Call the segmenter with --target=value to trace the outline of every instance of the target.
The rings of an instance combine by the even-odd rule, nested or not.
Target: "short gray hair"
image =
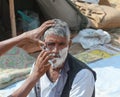
[[[55,25],[46,30],[44,34],[44,40],[45,38],[45,37],[51,34],[58,35],[56,36],[61,36],[67,38],[68,41],[70,41],[70,31],[67,23],[59,19],[52,19],[55,21]]]

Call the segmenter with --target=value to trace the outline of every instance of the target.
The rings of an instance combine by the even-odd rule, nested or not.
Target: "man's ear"
[[[70,38],[69,45],[69,49],[72,44],[72,40]]]

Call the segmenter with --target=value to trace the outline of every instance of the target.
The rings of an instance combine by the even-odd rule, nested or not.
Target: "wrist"
[[[27,33],[25,32],[21,34],[20,37],[24,40],[28,40],[30,38],[27,37]]]
[[[35,81],[39,80],[42,75],[41,75],[37,73],[32,73],[29,77],[30,79]]]

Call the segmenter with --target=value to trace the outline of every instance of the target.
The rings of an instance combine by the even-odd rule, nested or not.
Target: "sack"
[[[110,0],[100,0],[99,3],[99,5],[104,5],[111,6],[110,2],[108,1]]]
[[[81,29],[86,28],[88,22],[87,18],[83,15],[78,10],[73,4],[71,1],[72,0],[37,0],[37,1],[39,5],[40,9],[42,12],[46,20],[47,19],[52,19],[57,18],[62,20],[68,23],[69,26],[71,30],[77,30],[79,31]]]
[[[120,11],[119,11],[114,8],[108,6],[93,4],[83,3],[79,2],[75,2],[76,7],[78,8],[80,12],[81,12],[86,16],[87,16],[89,21],[90,27],[97,28],[97,29],[99,28],[104,29],[113,28],[120,27]]]

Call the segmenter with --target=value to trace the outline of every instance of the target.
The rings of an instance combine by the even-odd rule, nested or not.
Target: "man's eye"
[[[66,43],[61,43],[58,45],[62,46],[66,45]]]
[[[48,43],[47,46],[55,46],[55,43]]]

